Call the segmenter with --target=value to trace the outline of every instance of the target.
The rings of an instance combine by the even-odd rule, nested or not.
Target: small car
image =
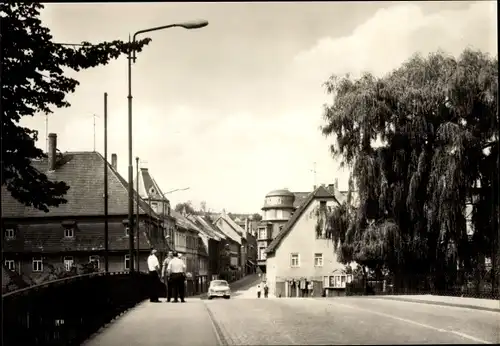
[[[230,299],[231,293],[231,291],[228,282],[225,280],[214,280],[210,282],[210,283],[208,291],[208,299],[211,299],[215,297],[222,297],[226,299]]]

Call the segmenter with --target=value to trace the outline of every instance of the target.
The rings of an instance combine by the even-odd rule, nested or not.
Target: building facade
[[[284,297],[298,297],[307,292],[316,296],[324,294],[333,295],[339,295],[343,294],[348,277],[345,271],[345,266],[338,262],[332,241],[326,238],[326,218],[328,207],[332,207],[341,203],[326,187],[320,186],[305,199],[302,204],[293,214],[291,218],[272,241],[266,250],[267,258],[267,269],[266,278],[271,294]],[[310,291],[302,290],[310,287]]]
[[[114,272],[130,270],[129,236],[131,232],[128,223],[128,184],[120,175],[116,168],[116,161],[110,165],[98,152],[57,152],[57,136],[50,133],[48,159],[32,162],[33,166],[47,175],[48,179],[58,181],[65,181],[70,187],[66,195],[67,203],[50,209],[47,213],[23,205],[13,198],[3,185],[2,188],[2,220],[4,265],[9,269],[31,277],[37,284],[59,271],[72,271],[91,262],[99,270],[105,270],[105,253],[104,234],[106,219],[108,227],[108,257],[109,271]],[[151,247],[157,247],[160,255],[167,252],[169,248],[163,237],[163,225],[158,215],[135,194],[139,207],[139,232],[134,234],[134,244],[135,263],[145,262]],[[106,218],[104,204],[104,170],[106,166],[108,177],[108,212]]]

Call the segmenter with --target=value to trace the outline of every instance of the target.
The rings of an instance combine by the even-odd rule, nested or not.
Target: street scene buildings
[[[1,205],[3,345],[197,345],[500,344],[500,162],[497,3],[490,0],[433,2],[173,3],[76,3],[0,2],[2,146]]]

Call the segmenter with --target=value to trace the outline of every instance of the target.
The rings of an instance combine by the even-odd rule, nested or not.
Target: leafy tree
[[[196,214],[196,212],[193,207],[191,202],[189,200],[188,202],[180,203],[179,203],[175,206],[175,210],[180,213],[181,213],[185,210],[187,214],[192,214],[192,215]]]
[[[253,221],[261,221],[262,219],[262,215],[258,213],[253,213],[251,217]]]
[[[112,59],[116,59],[121,55],[128,52],[130,45],[118,40],[93,44],[84,41],[80,47],[69,47],[54,43],[49,29],[43,25],[39,17],[43,5],[36,3],[5,2],[0,5],[0,36],[2,60],[2,139],[2,183],[16,200],[24,204],[48,212],[50,207],[56,207],[66,202],[64,196],[70,187],[63,182],[49,180],[45,174],[31,165],[32,160],[46,157],[45,153],[34,145],[39,136],[37,131],[18,125],[21,117],[52,113],[55,108],[70,107],[69,103],[66,99],[67,95],[74,92],[79,83],[76,79],[65,76],[64,69],[80,70],[105,65]],[[135,49],[139,52],[151,40],[147,38],[136,42]]]
[[[336,137],[336,143],[330,147],[333,155],[352,169],[350,192],[356,191],[358,198],[357,207],[353,209],[348,200],[330,213],[330,236],[338,246],[341,259],[346,263],[353,260],[380,273],[387,269],[394,275],[396,287],[416,288],[427,283],[437,289],[446,289],[462,279],[465,272],[470,271],[473,264],[472,258],[482,253],[492,258],[494,274],[498,281],[498,181],[498,60],[478,51],[465,50],[458,59],[439,52],[424,57],[417,55],[381,79],[366,73],[360,79],[332,76],[326,83],[327,92],[335,97],[333,104],[325,106],[325,124],[322,129],[323,135]],[[465,203],[473,203],[472,223],[474,230],[472,239],[466,234]]]

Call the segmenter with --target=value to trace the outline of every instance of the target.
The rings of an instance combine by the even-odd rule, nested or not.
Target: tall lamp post
[[[132,64],[136,59],[136,51],[135,44],[137,35],[149,32],[176,27],[180,27],[186,29],[196,29],[204,27],[208,25],[208,21],[204,20],[199,20],[197,21],[187,22],[156,27],[137,31],[134,35],[131,42],[129,36],[129,42],[128,61],[128,145],[128,195],[129,199],[128,206],[128,224],[130,232],[133,232],[134,212],[133,187],[133,173],[132,150],[132,82],[131,78]],[[134,239],[133,234],[129,234],[130,273],[134,271]]]

